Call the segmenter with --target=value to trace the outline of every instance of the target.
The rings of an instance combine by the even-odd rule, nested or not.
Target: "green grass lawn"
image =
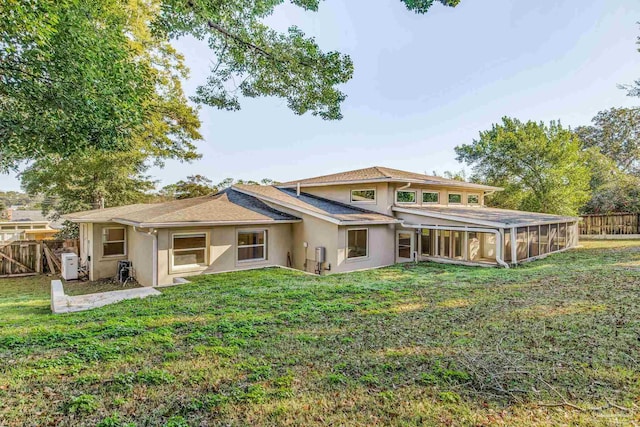
[[[585,248],[560,254],[514,269],[486,269],[425,263],[323,277],[315,277],[280,269],[200,276],[191,284],[162,289],[163,296],[128,301],[87,312],[53,316],[49,310],[49,282],[47,278],[0,280],[0,425],[194,425],[632,425],[640,423],[640,242],[588,242]]]

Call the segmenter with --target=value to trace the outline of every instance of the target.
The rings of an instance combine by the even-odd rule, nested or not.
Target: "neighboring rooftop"
[[[259,198],[269,203],[312,215],[318,216],[336,223],[344,224],[363,223],[394,223],[399,222],[394,217],[355,207],[302,192],[298,197],[293,189],[278,188],[274,186],[246,185],[234,185],[234,189]]]
[[[416,211],[416,213],[426,216],[432,215],[438,218],[445,216],[449,219],[462,221],[466,220],[490,222],[498,226],[506,228],[516,226],[525,226],[530,224],[571,222],[579,219],[575,217],[512,210],[483,207],[449,206],[432,206],[410,207],[406,207],[394,207],[393,210],[402,212],[405,211]]]
[[[0,222],[4,221],[17,222],[44,222],[49,223],[49,226],[53,228],[60,228],[61,224],[60,225],[57,221],[53,221],[42,213],[40,210],[22,210],[10,208],[5,211],[6,219],[0,220]]]
[[[294,187],[299,183],[302,187],[309,186],[315,186],[358,183],[389,182],[409,182],[421,184],[438,185],[472,188],[489,191],[497,191],[502,190],[502,188],[472,183],[405,171],[377,166],[367,168],[304,179],[286,182],[280,185],[283,187]]]
[[[64,218],[77,222],[113,222],[131,224],[142,227],[198,225],[219,225],[245,223],[263,223],[300,221],[297,217],[275,210],[256,198],[231,189],[227,189],[214,195],[200,197],[153,204],[139,204],[80,212],[64,215]]]

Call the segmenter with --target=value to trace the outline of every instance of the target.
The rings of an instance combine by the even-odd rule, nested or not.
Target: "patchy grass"
[[[128,301],[87,312],[62,315],[49,314],[48,278],[0,280],[0,425],[282,425],[631,425],[640,423],[640,246],[639,242],[587,242],[585,247],[509,270],[447,266],[428,263],[318,278],[278,269],[197,277],[192,284],[162,289],[163,296]]]

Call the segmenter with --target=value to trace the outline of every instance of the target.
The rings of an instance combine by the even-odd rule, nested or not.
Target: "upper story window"
[[[173,243],[172,266],[180,268],[198,267],[207,265],[207,254],[208,250],[207,237],[207,233],[189,233],[173,234]]]
[[[469,194],[467,197],[467,204],[474,205],[480,204],[479,203],[479,195],[475,194]]]
[[[126,231],[124,227],[106,227],[102,229],[103,257],[116,256],[122,256],[126,255]]]
[[[267,238],[267,230],[240,230],[237,234],[237,243],[238,261],[257,261],[266,260],[267,250],[266,252]]]
[[[363,189],[361,190],[351,190],[351,202],[362,203],[372,203],[376,201],[376,189]]]
[[[462,202],[462,195],[457,193],[449,193],[448,198],[448,202],[451,204],[461,204]]]
[[[429,192],[423,191],[422,195],[423,203],[439,203],[439,193],[437,192]]]
[[[405,191],[401,190],[396,192],[396,202],[399,203],[416,203],[417,199],[416,191]]]

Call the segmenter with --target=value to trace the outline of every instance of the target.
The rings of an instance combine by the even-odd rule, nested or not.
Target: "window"
[[[432,246],[432,237],[431,230],[427,229],[422,229],[421,236],[421,254],[424,256],[431,256],[432,252],[431,248]]]
[[[267,255],[266,250],[267,234],[267,230],[251,231],[244,231],[240,230],[237,235],[237,241],[238,261],[250,261],[267,260]]]
[[[351,229],[347,231],[347,258],[350,259],[368,257],[368,229]]]
[[[475,194],[469,194],[467,197],[467,204],[475,205],[479,204],[479,195]]]
[[[416,203],[417,198],[416,195],[416,191],[397,191],[396,196],[396,202],[399,203]]]
[[[462,203],[462,195],[460,194],[454,193],[450,193],[448,196],[448,200],[450,204],[458,204]]]
[[[351,190],[351,202],[376,202],[376,189],[367,189],[365,190]]]
[[[175,267],[183,267],[207,266],[207,251],[208,247],[207,242],[207,237],[206,233],[186,233],[182,234],[173,234],[173,261],[172,265]]]
[[[422,195],[423,203],[439,203],[439,193],[437,192],[423,192]]]
[[[124,227],[108,227],[102,229],[103,257],[116,256],[122,256],[126,255],[126,232]]]

